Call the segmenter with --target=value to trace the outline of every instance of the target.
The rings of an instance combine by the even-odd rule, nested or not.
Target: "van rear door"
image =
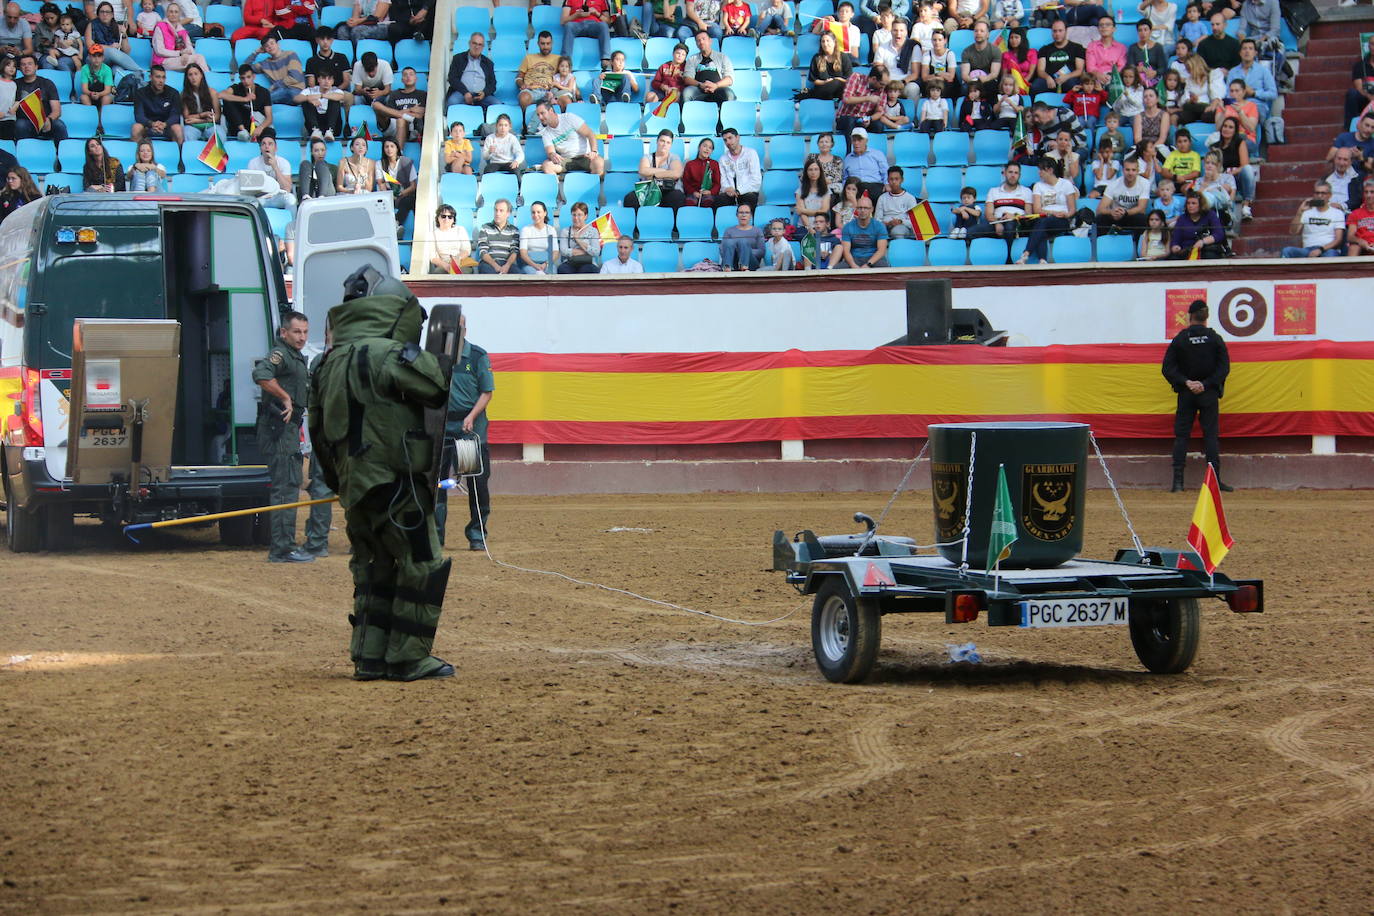
[[[310,322],[310,344],[322,349],[328,310],[341,301],[343,281],[359,267],[370,265],[388,277],[401,277],[392,194],[366,194],[312,198],[301,203],[297,215],[294,279],[292,294],[294,308],[307,316]]]

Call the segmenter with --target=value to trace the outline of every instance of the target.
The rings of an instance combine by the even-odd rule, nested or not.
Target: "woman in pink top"
[[[152,35],[152,63],[160,64],[168,71],[184,71],[191,63],[198,64],[205,72],[211,69],[203,56],[194,52],[192,40],[182,23],[181,7],[174,2],[167,5],[164,20],[158,23]]]
[[[1027,46],[1025,31],[1021,29],[1012,29],[1007,39],[1007,49],[1002,56],[1001,71],[1004,75],[1014,70],[1020,72],[1027,88],[1032,82],[1038,61],[1038,51]]]

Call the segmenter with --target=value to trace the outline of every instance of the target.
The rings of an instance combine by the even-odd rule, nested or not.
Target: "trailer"
[[[789,540],[782,530],[773,535],[773,565],[800,594],[815,596],[812,609],[812,647],[820,672],[833,683],[859,683],[870,675],[881,640],[881,617],[892,613],[942,613],[946,624],[973,623],[983,616],[989,626],[1030,629],[1114,626],[1126,627],[1139,660],[1152,673],[1167,674],[1185,671],[1194,659],[1201,630],[1200,598],[1219,598],[1235,613],[1263,612],[1263,582],[1256,579],[1231,579],[1219,573],[1205,574],[1195,553],[1164,548],[1120,549],[1112,561],[1077,558],[1050,568],[1010,569],[991,574],[934,554],[920,554],[912,538],[878,535],[872,520],[859,512],[854,519],[867,525],[864,533],[820,537],[805,529]]]

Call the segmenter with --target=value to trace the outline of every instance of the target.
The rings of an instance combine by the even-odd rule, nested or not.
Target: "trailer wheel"
[[[821,587],[813,603],[812,632],[813,652],[820,670],[828,680],[838,683],[857,683],[867,678],[874,664],[881,637],[881,619],[876,601],[854,598],[841,576],[830,576]]]
[[[42,545],[42,518],[39,512],[32,510],[25,510],[16,505],[7,481],[4,488],[6,499],[6,526],[7,544],[10,551],[16,553],[38,552]]]
[[[47,550],[57,552],[70,550],[74,547],[75,531],[74,514],[70,506],[53,505],[44,510],[45,521],[43,536]]]
[[[1139,659],[1149,671],[1160,674],[1178,673],[1187,669],[1194,659],[1200,639],[1200,612],[1197,598],[1183,598],[1168,600],[1144,601],[1131,601],[1129,613],[1129,628],[1133,646]]]
[[[254,545],[254,532],[255,516],[239,516],[235,517],[220,519],[218,523],[220,540],[225,546],[242,547],[250,547]]]

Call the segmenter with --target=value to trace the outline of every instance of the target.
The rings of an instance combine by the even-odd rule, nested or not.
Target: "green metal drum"
[[[1047,568],[1065,563],[1082,552],[1089,425],[1077,423],[1007,421],[932,425],[928,428],[936,538],[941,544],[960,540],[963,533],[968,492],[970,451],[975,432],[973,495],[967,560],[971,567],[985,568],[989,532],[994,510],[999,465],[1004,467],[1017,534],[1009,559],[1002,560],[1001,568]],[[958,564],[964,557],[960,544],[938,548],[943,558]]]

